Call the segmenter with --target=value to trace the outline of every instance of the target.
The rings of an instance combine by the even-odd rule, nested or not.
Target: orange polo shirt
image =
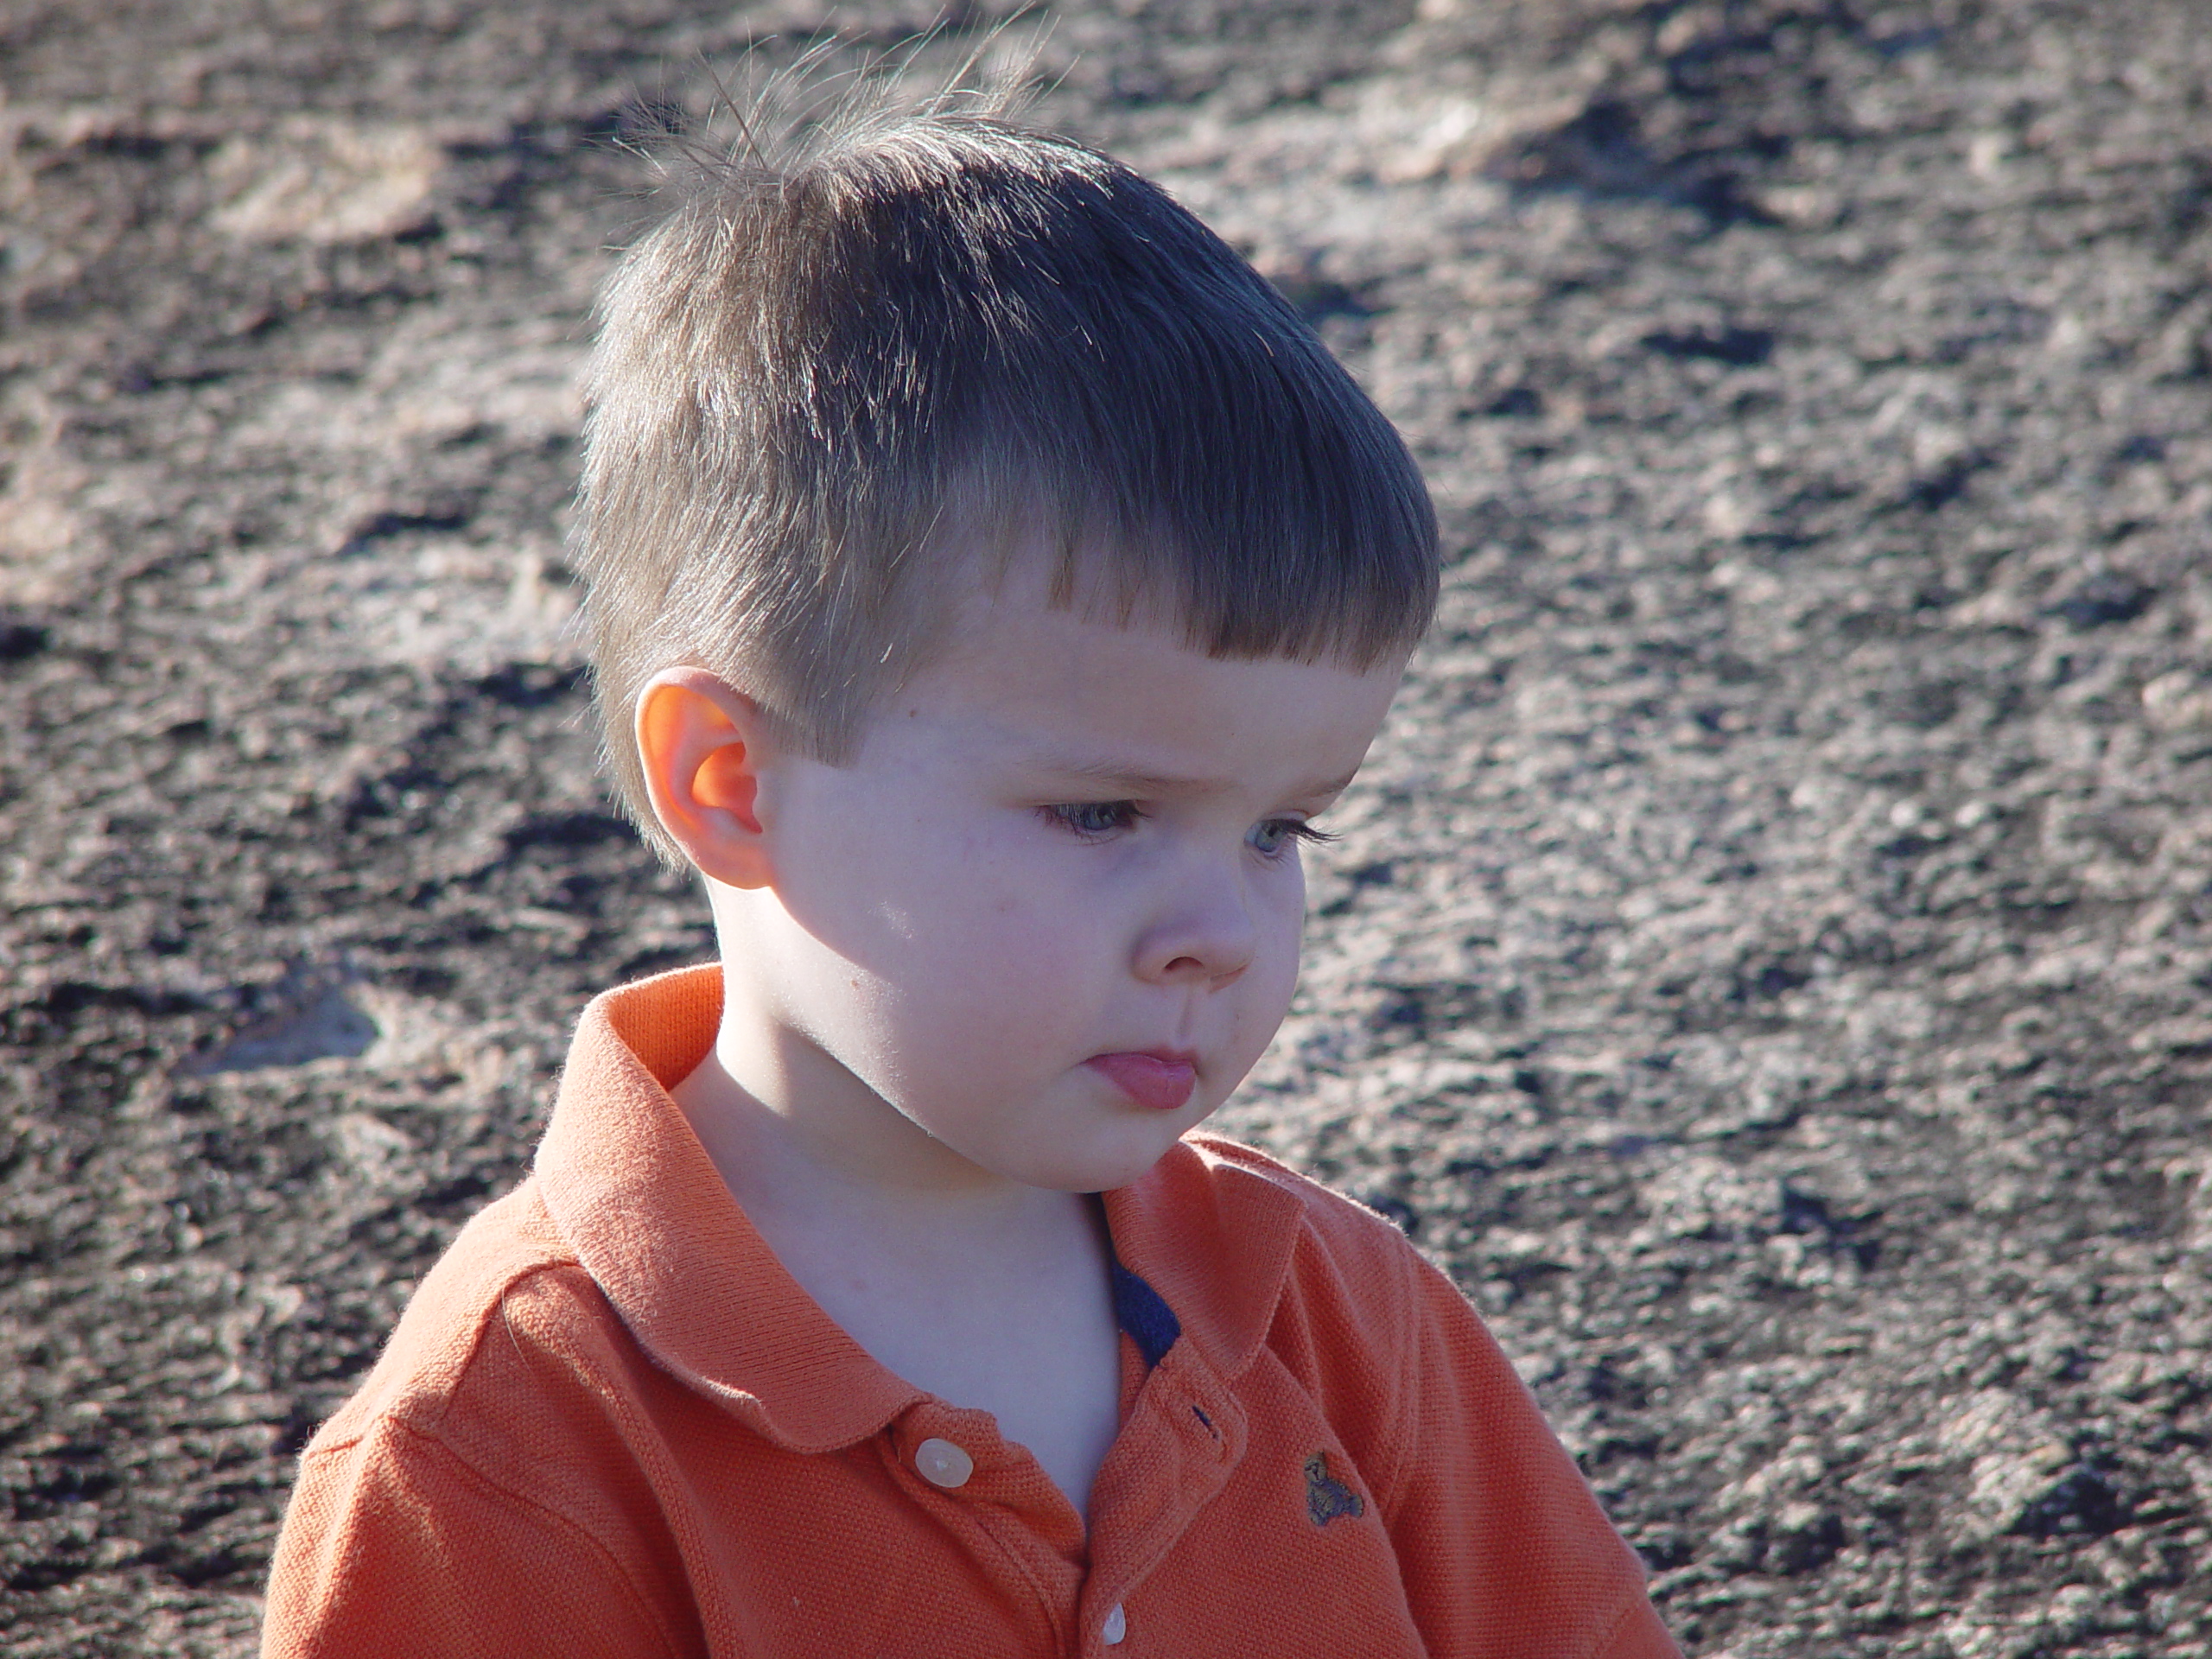
[[[720,1015],[720,975],[711,967],[664,976],[602,995],[584,1013],[532,1177],[474,1219],[423,1283],[367,1381],[307,1447],[271,1573],[263,1651],[269,1656],[741,1656],[760,1659],[1055,1656],[1351,1659],[1679,1659],[1647,1599],[1642,1573],[1501,1352],[1454,1288],[1379,1217],[1232,1142],[1192,1135],[1134,1185],[1105,1195],[1123,1341],[1122,1427],[1095,1481],[1089,1529],[1026,1450],[1001,1438],[992,1417],[917,1390],[872,1359],[799,1288],[745,1217],[666,1090],[709,1052]]]

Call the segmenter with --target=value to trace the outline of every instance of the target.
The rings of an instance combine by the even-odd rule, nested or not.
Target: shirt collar
[[[750,1427],[791,1450],[820,1452],[868,1438],[923,1395],[874,1361],[798,1287],[745,1216],[667,1090],[706,1057],[718,1027],[721,995],[720,969],[711,965],[658,976],[601,995],[585,1009],[570,1050],[553,1115],[536,1158],[536,1172],[549,1213],[633,1336],[663,1368],[698,1390],[721,1400]]]
[[[1224,1155],[1229,1143],[1196,1135],[1175,1144],[1150,1171],[1130,1185],[1103,1194],[1109,1234],[1118,1262],[1157,1294],[1208,1368],[1224,1379],[1241,1374],[1266,1338],[1288,1274],[1305,1207],[1300,1198],[1263,1173]]]
[[[632,1334],[663,1368],[700,1391],[720,1399],[759,1433],[796,1452],[830,1451],[871,1436],[925,1395],[874,1360],[800,1288],[745,1216],[668,1091],[709,1053],[720,1021],[722,977],[712,964],[665,974],[602,994],[582,1014],[535,1169],[549,1213]],[[1264,1339],[1289,1268],[1303,1205],[1292,1192],[1198,1138],[1179,1143],[1139,1181],[1103,1196],[1115,1253],[1135,1288],[1116,1274],[1116,1311],[1150,1361],[1179,1340],[1224,1379],[1243,1370]]]

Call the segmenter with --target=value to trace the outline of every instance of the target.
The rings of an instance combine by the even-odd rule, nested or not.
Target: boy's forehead
[[[1087,748],[1039,743],[1027,749],[1026,758],[1033,769],[1071,780],[1090,783],[1135,797],[1164,798],[1223,792],[1244,781],[1231,772],[1226,774],[1202,770],[1157,769],[1160,764],[1137,749]],[[1288,784],[1288,791],[1299,798],[1334,798],[1352,782],[1358,767],[1333,771],[1323,765]]]
[[[1348,781],[1387,709],[1402,671],[1396,660],[1369,671],[1279,657],[1215,657],[1198,648],[1169,607],[1139,603],[1127,610],[1094,593],[1056,600],[1048,569],[1010,568],[1000,582],[977,578],[942,601],[948,613],[937,647],[886,703],[884,714],[955,721],[1013,765],[1145,797],[1234,787],[1264,773],[1269,788],[1332,796]]]

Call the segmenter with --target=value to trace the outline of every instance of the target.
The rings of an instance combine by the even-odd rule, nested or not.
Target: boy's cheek
[[[938,912],[929,934],[941,945],[948,969],[963,969],[971,976],[1030,984],[1039,976],[1057,981],[1093,967],[1098,958],[1119,951],[1116,926],[1130,903],[1110,882],[1079,880],[1058,861],[1035,859],[1033,849],[1017,848],[958,871],[937,892],[932,906]]]
[[[1300,971],[1300,929],[1294,921],[1286,927],[1278,924],[1268,947],[1260,951],[1247,975],[1234,1046],[1245,1070],[1249,1070],[1268,1046],[1286,1016],[1294,995]]]

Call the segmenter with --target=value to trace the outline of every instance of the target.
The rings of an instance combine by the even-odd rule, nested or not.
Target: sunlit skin
[[[1134,1181],[1231,1093],[1278,1028],[1294,988],[1305,899],[1300,843],[1356,772],[1386,712],[1402,667],[1212,658],[1188,648],[1166,620],[1141,612],[1131,624],[1047,604],[1042,559],[1026,558],[996,585],[973,584],[938,655],[875,709],[843,765],[825,765],[785,747],[745,693],[696,668],[664,671],[640,695],[636,730],[656,813],[706,878],[723,957],[726,1007],[714,1052],[674,1093],[735,1197],[798,1282],[880,1362],[944,1399],[995,1411],[1005,1434],[1034,1452],[1080,1514],[1116,1424],[1116,1345],[1096,1192]]]

